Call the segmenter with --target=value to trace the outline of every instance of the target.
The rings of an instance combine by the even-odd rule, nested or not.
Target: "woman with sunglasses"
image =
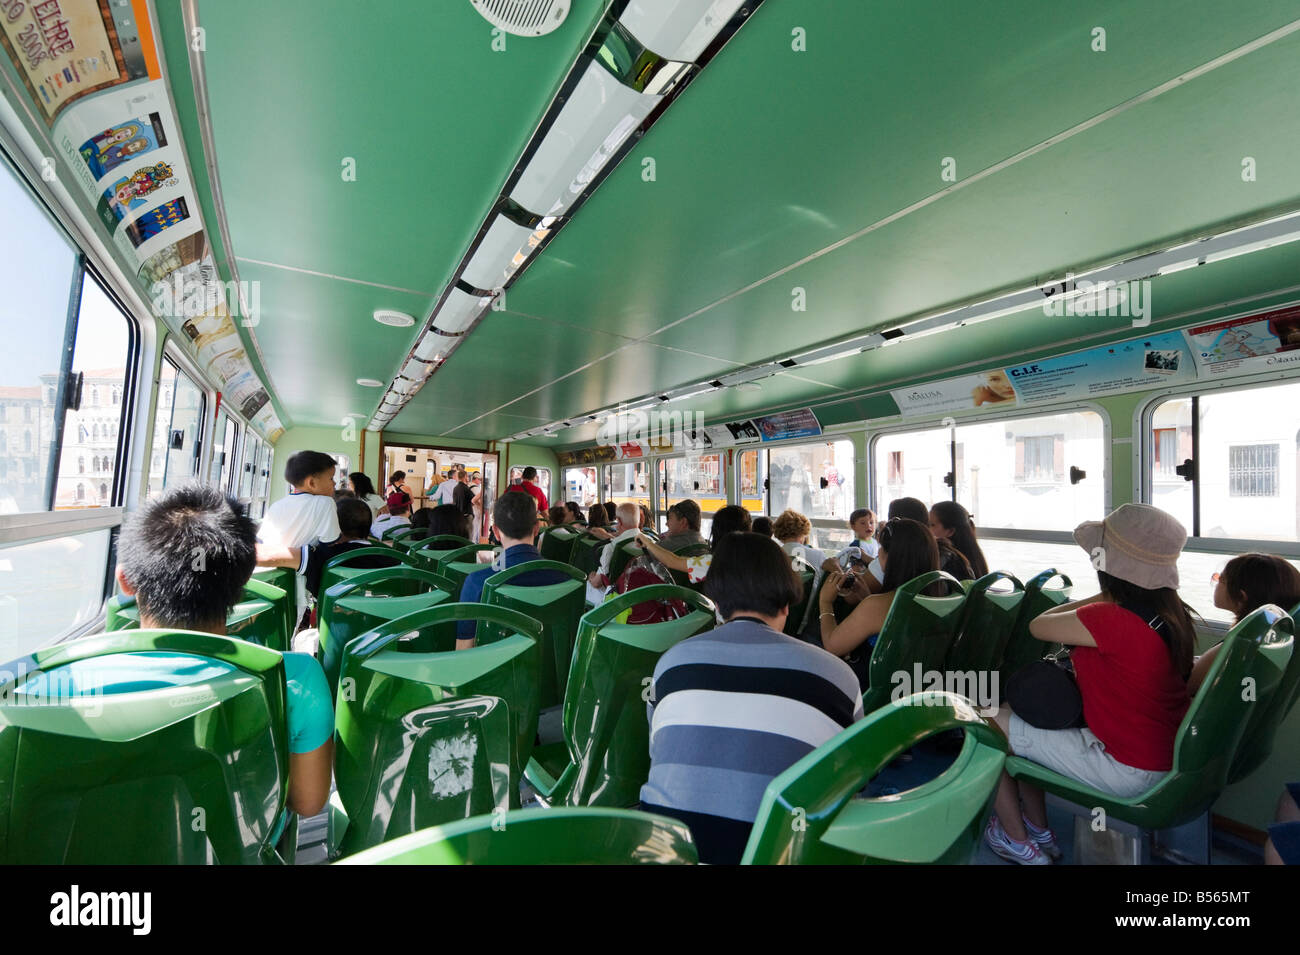
[[[936,542],[928,527],[917,521],[906,518],[893,518],[879,528],[876,535],[879,546],[878,560],[882,563],[884,578],[880,592],[862,599],[845,620],[837,623],[833,609],[836,595],[853,588],[855,582],[841,570],[832,571],[822,587],[819,597],[819,621],[822,647],[839,657],[869,658],[870,652],[889,612],[897,589],[922,574],[940,569],[940,560]],[[859,666],[859,675],[866,670]]]

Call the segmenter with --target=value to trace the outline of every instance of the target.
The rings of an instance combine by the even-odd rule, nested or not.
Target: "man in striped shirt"
[[[782,549],[769,538],[750,533],[731,533],[718,542],[704,586],[726,624],[676,645],[661,657],[654,673],[649,706],[651,770],[640,796],[643,809],[680,819],[690,827],[703,862],[739,863],[766,787],[773,778],[864,715],[858,680],[848,664],[823,650],[781,633],[790,608],[801,599],[801,584]]]

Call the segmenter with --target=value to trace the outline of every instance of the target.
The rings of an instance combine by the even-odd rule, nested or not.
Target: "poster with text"
[[[807,408],[763,417],[754,420],[764,442],[803,437],[817,436],[821,434],[821,426],[812,410]]]
[[[1300,366],[1300,305],[1293,305],[1260,314],[1213,322],[1187,329],[1184,333],[1202,377],[1245,374],[1273,369]]]
[[[1011,380],[1002,369],[929,383],[913,388],[897,389],[890,392],[902,415],[916,415],[972,409],[988,405],[997,406],[1014,406],[1017,398],[1016,390]]]
[[[1081,399],[1154,388],[1196,380],[1195,365],[1180,333],[1171,332],[1005,368],[1004,372],[1017,394],[1021,406],[1071,399]]]

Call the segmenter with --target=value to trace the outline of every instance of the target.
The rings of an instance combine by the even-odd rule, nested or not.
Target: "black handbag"
[[[1007,684],[1006,701],[1013,713],[1033,727],[1052,730],[1085,727],[1082,698],[1067,650],[1051,657],[1028,664],[1010,677]]]

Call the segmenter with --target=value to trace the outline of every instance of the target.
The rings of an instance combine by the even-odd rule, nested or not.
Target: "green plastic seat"
[[[51,647],[5,666],[0,691],[0,864],[247,864],[280,862],[271,840],[287,798],[289,758],[283,655],[246,642],[205,633],[132,629],[91,636]],[[98,692],[117,655],[148,652],[191,654],[202,671],[188,684],[109,693]],[[61,697],[36,701],[17,689],[38,672],[46,674],[47,690]],[[89,695],[71,696],[72,680]]]
[[[1270,672],[1266,682],[1275,683],[1269,700],[1255,707],[1237,750],[1229,775],[1229,784],[1243,780],[1260,767],[1270,756],[1279,726],[1286,718],[1300,697],[1300,655],[1294,648],[1281,673]],[[1300,617],[1300,604],[1288,611],[1294,624]],[[1267,688],[1261,683],[1260,694]]]
[[[639,791],[649,774],[649,732],[644,695],[660,656],[680,641],[712,628],[716,611],[711,601],[689,589],[663,584],[640,588],[606,601],[581,618],[562,711],[562,741],[540,747],[524,774],[543,802],[551,805],[629,807],[639,802]],[[615,622],[618,615],[645,600],[681,599],[690,611],[682,618],[653,624],[633,625]]]
[[[421,568],[421,563],[395,547],[381,546],[358,548],[338,554],[328,560],[322,569],[320,593],[324,593],[331,587],[339,582],[380,568],[369,566],[375,558],[384,558],[389,562],[388,567],[410,566],[417,569]]]
[[[467,575],[490,565],[477,560],[477,554],[484,551],[495,551],[499,549],[489,544],[471,544],[451,552],[447,557],[439,559],[438,570],[452,582],[454,587],[453,594],[458,595]]]
[[[946,669],[951,672],[990,675],[988,685],[992,687],[991,674],[999,672],[1005,652],[1019,618],[1025,595],[1024,585],[1012,575],[999,571],[994,571],[969,583],[964,611],[957,635],[947,657]],[[1008,581],[1012,587],[1009,591],[991,589],[1000,581]],[[1000,702],[998,698],[978,701],[983,705],[993,706]]]
[[[331,800],[329,835],[330,854],[348,854],[433,825],[519,807],[519,779],[535,742],[538,717],[539,623],[514,610],[474,603],[444,604],[387,622],[345,646],[336,712],[335,792]],[[468,650],[454,651],[456,622],[465,620],[501,625],[513,631],[508,638]]]
[[[960,624],[966,596],[958,580],[941,571],[932,571],[918,577],[898,588],[871,655],[869,666],[869,685],[863,694],[864,712],[869,713],[885,705],[900,686],[893,675],[905,674],[914,682],[918,666],[923,679],[928,671],[942,672],[951,645]],[[946,584],[951,592],[943,597],[928,596],[924,592],[935,584]]]
[[[688,827],[675,820],[638,811],[595,808],[559,808],[545,811],[528,809],[464,820],[435,827],[408,835],[340,861],[339,865],[470,865],[695,864],[699,859]]]
[[[569,563],[573,552],[574,542],[580,537],[580,532],[567,526],[547,527],[541,534],[538,548],[542,558],[549,561]]]
[[[1095,789],[1021,757],[1011,756],[1007,762],[1007,772],[1080,806],[1103,809],[1107,814],[1147,832],[1179,826],[1192,821],[1206,811],[1225,788],[1238,744],[1255,709],[1268,703],[1266,696],[1244,699],[1243,687],[1249,678],[1258,689],[1266,684],[1272,671],[1284,670],[1293,650],[1293,621],[1282,609],[1269,605],[1252,612],[1230,631],[1176,734],[1172,769],[1149,790],[1132,798],[1119,798]]]
[[[544,709],[557,705],[563,700],[577,635],[578,624],[585,607],[586,578],[579,570],[566,563],[542,560],[523,563],[495,574],[485,581],[482,592],[482,603],[516,609],[541,623],[540,646],[540,707]],[[523,586],[510,583],[516,576],[544,570],[564,574],[568,579],[556,584],[541,586]],[[479,628],[478,643],[491,642],[505,635],[501,627],[487,626]]]
[[[420,529],[410,525],[398,525],[384,530],[381,535],[381,541],[391,543],[403,540],[409,537]]]
[[[963,864],[971,859],[987,819],[1007,754],[1006,738],[977,715],[970,700],[949,692],[920,693],[884,705],[797,762],[768,783],[741,864],[853,864],[876,863]],[[867,783],[897,757],[927,737],[954,729],[964,731],[964,742],[953,763],[936,778],[901,794],[870,798],[857,795]]]
[[[296,573],[294,569],[283,567],[256,567],[251,578],[279,588],[291,593],[295,588]]]
[[[703,556],[712,552],[708,542],[701,543],[688,545],[674,552],[679,556],[685,558]],[[674,581],[679,586],[687,587],[699,591],[703,585],[691,582],[688,573],[674,569],[669,571]]]
[[[1025,666],[1061,648],[1059,644],[1048,644],[1033,637],[1029,630],[1029,623],[1044,612],[1069,601],[1073,585],[1069,577],[1050,567],[1023,583],[1025,595],[1021,603],[1021,611],[1004,652],[1000,673],[1000,685],[1004,690],[1009,677]],[[1053,582],[1059,578],[1060,584],[1052,587]]]
[[[440,558],[473,543],[466,538],[453,535],[436,535],[410,544],[408,552],[411,556],[423,562],[427,569],[436,570]]]
[[[292,632],[293,602],[290,594],[279,588],[251,578],[246,584],[241,599],[227,617],[227,635],[280,652],[289,650],[289,636]],[[105,631],[112,632],[125,629],[138,629],[140,621],[136,597],[116,593],[107,601]]]
[[[798,604],[791,607],[783,630],[787,635],[796,636],[801,632],[803,622],[809,606],[819,596],[813,592],[813,584],[816,579],[816,571],[808,566],[805,561],[803,568],[797,571],[802,587],[802,597]]]
[[[611,583],[616,582],[631,561],[645,553],[643,549],[637,545],[632,538],[618,543],[615,547],[611,557],[608,578]]]
[[[318,616],[319,630],[319,658],[332,691],[336,691],[343,650],[347,643],[364,633],[392,620],[447,602],[454,602],[456,597],[445,588],[446,578],[420,569],[405,566],[373,570],[339,582],[322,593]]]
[[[598,569],[601,550],[610,540],[584,532],[573,541],[570,563],[585,573],[592,573]]]

